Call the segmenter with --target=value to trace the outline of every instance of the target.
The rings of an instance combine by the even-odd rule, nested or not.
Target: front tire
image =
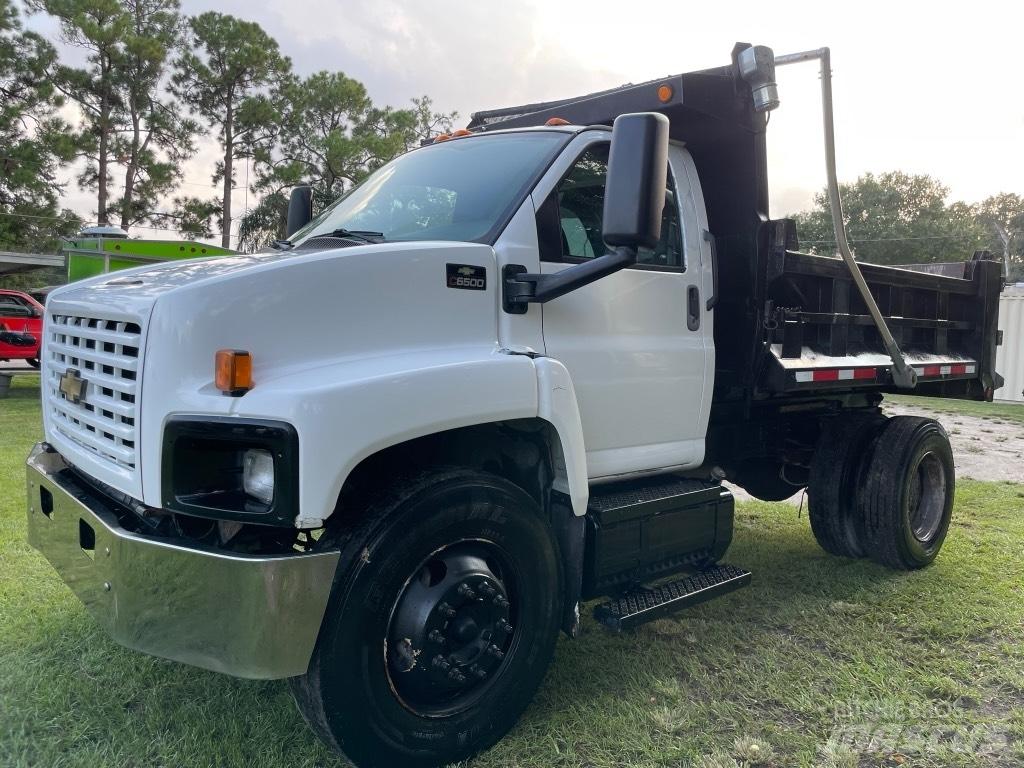
[[[947,434],[936,420],[920,417],[898,416],[892,418],[878,436],[865,477],[860,502],[865,529],[867,554],[876,562],[900,570],[918,569],[932,563],[942,546],[950,524],[955,486],[954,462]]]
[[[41,368],[40,367],[40,362],[39,358],[31,358],[26,361],[30,367],[37,369]]]
[[[396,485],[386,498],[370,504],[361,524],[343,536],[341,560],[318,641],[306,675],[292,679],[292,689],[300,710],[319,736],[362,768],[397,765],[424,768],[465,759],[496,742],[517,721],[542,681],[553,652],[561,617],[562,571],[556,540],[538,505],[526,492],[500,477],[478,471],[456,470],[426,474]]]

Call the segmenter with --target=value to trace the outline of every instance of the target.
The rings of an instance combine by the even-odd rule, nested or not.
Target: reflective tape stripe
[[[854,369],[838,368],[823,368],[812,370],[794,371],[794,378],[797,383],[804,383],[830,381],[869,380],[877,380],[880,372],[886,372],[888,368],[863,367]],[[976,363],[963,363],[930,364],[925,366],[913,367],[919,377],[928,378],[955,375],[967,375],[974,374],[977,369]]]

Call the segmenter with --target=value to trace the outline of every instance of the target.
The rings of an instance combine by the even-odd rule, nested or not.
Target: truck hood
[[[439,244],[394,242],[337,248],[315,249],[270,250],[258,253],[163,262],[105,274],[63,286],[51,292],[50,298],[65,301],[105,304],[124,302],[133,307],[144,307],[160,296],[181,286],[198,284],[229,277],[235,274],[275,269],[297,260],[341,259],[370,252],[382,253],[415,250],[425,245]],[[460,244],[443,243],[447,246]]]
[[[211,386],[213,354],[220,348],[247,349],[254,354],[254,374],[266,381],[283,372],[341,359],[455,345],[495,345],[497,340],[498,280],[494,250],[488,245],[452,242],[396,242],[309,251],[294,250],[150,265],[72,283],[53,292],[48,303],[51,313],[136,321],[144,334],[144,373],[160,368],[160,376],[172,376],[185,387],[202,389]],[[448,286],[448,270],[467,266],[484,270],[484,283],[468,290]]]

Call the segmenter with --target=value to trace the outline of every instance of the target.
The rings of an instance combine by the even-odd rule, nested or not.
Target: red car
[[[19,291],[0,289],[0,361],[11,360],[25,360],[34,367],[38,367],[39,363],[44,307],[38,302],[27,294]]]

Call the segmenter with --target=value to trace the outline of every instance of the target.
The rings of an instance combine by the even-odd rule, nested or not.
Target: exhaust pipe
[[[755,46],[739,52],[738,60],[741,76],[751,86],[754,96],[754,107],[756,112],[768,112],[780,105],[775,77],[775,67],[819,60],[826,164],[827,186],[837,250],[844,261],[871,315],[893,365],[892,375],[895,384],[901,388],[913,389],[917,384],[917,376],[912,367],[908,365],[880,310],[854,257],[847,238],[836,168],[834,121],[830,58],[830,49],[826,47],[813,50],[778,56],[765,46]]]

